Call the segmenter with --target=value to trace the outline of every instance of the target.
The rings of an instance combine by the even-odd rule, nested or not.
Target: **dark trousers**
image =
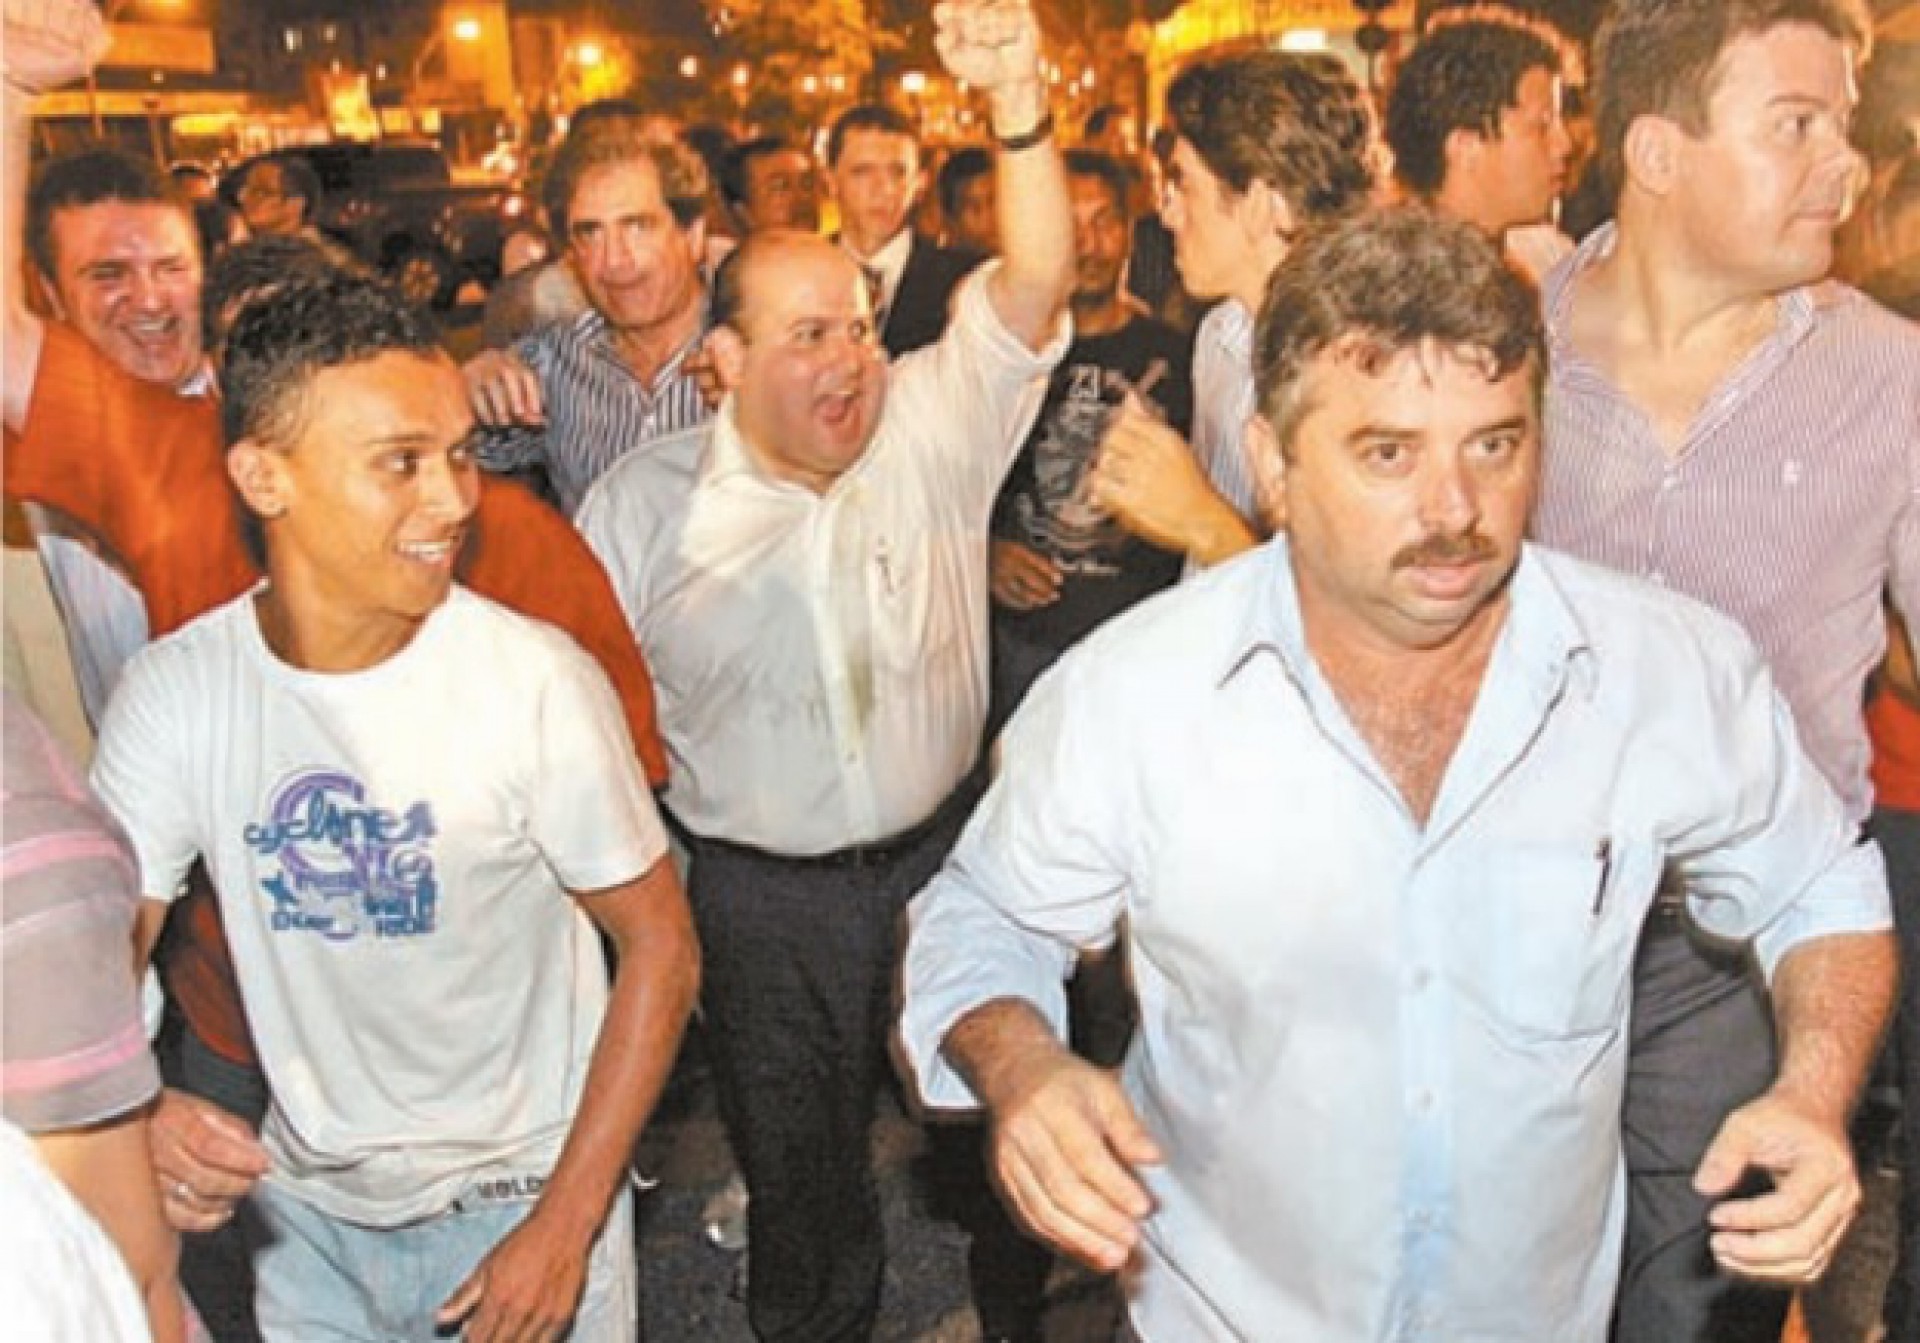
[[[1901,1135],[1904,1146],[1900,1221],[1899,1256],[1890,1286],[1886,1319],[1888,1343],[1920,1343],[1920,813],[1881,808],[1875,812],[1871,829],[1885,856],[1903,973],[1895,1030],[1901,1077]]]
[[[1720,1271],[1711,1257],[1706,1216],[1712,1202],[1693,1192],[1691,1178],[1727,1113],[1764,1091],[1775,1076],[1776,1050],[1767,998],[1744,953],[1708,946],[1676,913],[1656,909],[1643,936],[1636,963],[1623,1138],[1628,1177],[1627,1228],[1613,1336],[1615,1343],[1778,1343],[1789,1304],[1788,1293],[1747,1283]]]
[[[869,1158],[869,1130],[887,1059],[901,911],[938,869],[965,818],[972,795],[949,803],[921,835],[880,861],[836,864],[782,858],[694,838],[689,892],[703,950],[703,1005],[722,1117],[748,1187],[748,1314],[754,1333],[764,1343],[863,1343],[872,1335],[879,1302],[884,1252],[879,1202]]]

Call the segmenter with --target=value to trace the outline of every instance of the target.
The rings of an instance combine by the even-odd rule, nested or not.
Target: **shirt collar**
[[[885,287],[885,297],[889,302],[898,286],[914,243],[912,227],[904,227],[870,257],[861,257],[842,234],[841,244],[844,250],[865,268],[879,272]]]
[[[1579,676],[1583,689],[1592,690],[1592,644],[1586,627],[1552,571],[1546,552],[1525,542],[1511,582],[1511,601],[1495,657],[1519,659],[1516,669],[1544,703],[1570,674]],[[1225,685],[1262,652],[1277,657],[1291,679],[1303,687],[1320,675],[1305,641],[1297,587],[1285,536],[1275,536],[1251,562],[1262,567],[1254,599],[1245,604],[1243,625],[1228,642],[1216,684]]]
[[[1542,284],[1543,316],[1550,344],[1550,356],[1556,363],[1573,356],[1565,344],[1568,314],[1579,275],[1612,254],[1618,240],[1618,224],[1610,220],[1596,228],[1572,253],[1548,273]],[[1770,340],[1787,349],[1797,344],[1812,331],[1819,313],[1843,300],[1844,289],[1829,280],[1788,290],[1776,297],[1776,328]]]

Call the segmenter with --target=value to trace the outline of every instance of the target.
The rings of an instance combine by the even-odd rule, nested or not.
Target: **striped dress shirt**
[[[1254,317],[1240,301],[1229,298],[1215,306],[1202,321],[1197,332],[1193,361],[1194,409],[1193,449],[1210,482],[1243,518],[1257,522],[1254,486],[1243,446],[1244,428],[1254,409],[1255,393],[1252,365]]]
[[[1612,248],[1612,225],[1599,230],[1547,278],[1543,293],[1551,350],[1541,494],[1533,524],[1537,540],[1698,598],[1741,621],[1768,658],[1810,755],[1859,820],[1870,809],[1869,750],[1862,713],[1863,682],[1884,653],[1883,593],[1920,629],[1920,330],[1836,282],[1792,290],[1779,299],[1776,329],[1705,399],[1677,452],[1666,453],[1647,416],[1602,371],[1568,344],[1569,308],[1576,277]]]
[[[606,320],[597,310],[590,309],[576,318],[539,329],[514,345],[514,351],[535,373],[541,385],[546,421],[544,427],[489,431],[483,438],[478,460],[490,471],[516,471],[542,466],[564,510],[571,516],[594,481],[625,453],[706,422],[711,413],[695,378],[685,371],[686,360],[700,342],[698,335],[670,357],[650,381],[641,379],[619,355]]]
[[[32,1133],[80,1128],[131,1112],[158,1092],[159,1075],[143,1029],[130,949],[139,900],[132,858],[124,837],[27,705],[7,690],[0,719],[4,729],[3,843],[0,854],[0,1041],[0,1116]]]

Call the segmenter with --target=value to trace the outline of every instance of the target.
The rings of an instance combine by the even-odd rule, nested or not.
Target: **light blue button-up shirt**
[[[1142,1020],[1123,1081],[1167,1161],[1142,1173],[1157,1202],[1128,1291],[1135,1328],[1151,1343],[1233,1339],[1506,1343],[1602,1340],[1614,1291],[1623,1203],[1619,1130],[1633,948],[1667,863],[1685,871],[1692,915],[1714,933],[1751,942],[1766,972],[1803,939],[1889,926],[1884,872],[1796,741],[1790,717],[1752,646],[1734,624],[1687,599],[1534,547],[1522,555],[1507,621],[1427,824],[1418,824],[1350,722],[1306,648],[1284,539],[1110,623],[1042,680],[1005,737],[1004,769],[946,868],[913,905],[902,1037],[925,1099],[935,1107],[975,1103],[938,1048],[955,1019],[985,1000],[1016,995],[1064,1025],[1062,981],[1078,948],[1106,945],[1124,915]]]

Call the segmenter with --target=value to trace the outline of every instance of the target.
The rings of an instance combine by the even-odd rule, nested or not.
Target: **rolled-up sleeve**
[[[1801,746],[1789,708],[1752,652],[1709,729],[1718,745],[1700,759],[1721,761],[1718,816],[1692,839],[1693,850],[1679,855],[1691,912],[1702,927],[1719,936],[1751,940],[1754,953],[1769,982],[1784,954],[1805,942],[1830,935],[1884,931],[1892,926],[1885,868],[1877,847],[1861,839],[1841,800]]]
[[[1033,1005],[1061,1037],[1067,1024],[1064,983],[1081,950],[1109,946],[1125,901],[1126,767],[1122,745],[1092,729],[1103,715],[1073,655],[1037,684],[1004,736],[1002,770],[944,868],[910,905],[900,1030],[902,1049],[922,1101],[930,1109],[974,1108],[977,1099],[940,1050],[952,1026],[970,1010],[996,999],[1016,997]]]

